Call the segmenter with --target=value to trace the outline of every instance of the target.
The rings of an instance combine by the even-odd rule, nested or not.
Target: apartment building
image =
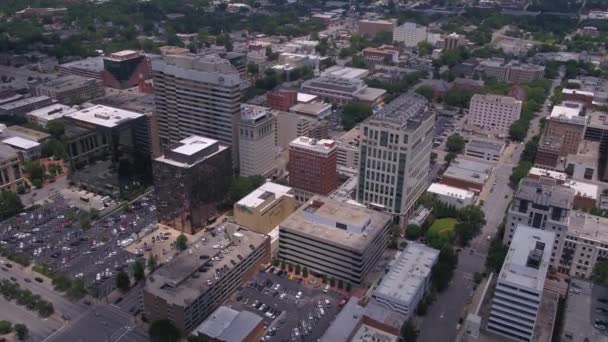
[[[360,284],[368,273],[373,269],[385,250],[390,238],[391,215],[354,205],[341,202],[320,196],[314,196],[293,214],[279,225],[279,257],[290,264],[305,266],[314,274],[322,274],[330,278],[336,278],[355,284]]]
[[[106,95],[102,83],[99,79],[90,78],[74,75],[66,75],[31,87],[31,91],[34,96],[47,96],[54,99],[63,104],[80,104],[83,102]]]
[[[471,130],[480,130],[488,133],[503,134],[507,134],[513,122],[519,119],[522,108],[522,102],[511,97],[488,94],[476,94],[471,98],[468,117],[468,125]]]
[[[427,27],[419,25],[415,23],[410,22],[406,22],[401,25],[396,27],[393,31],[393,41],[400,43],[407,47],[417,47],[417,44],[423,41],[427,41]]]
[[[498,276],[487,324],[487,330],[511,340],[531,342],[535,340],[535,330],[541,306],[545,281],[550,264],[550,258],[554,245],[555,233],[551,231],[544,231],[519,224],[513,237],[513,242],[510,247],[501,270]]]
[[[428,109],[428,101],[422,96],[418,94],[404,94],[394,100],[369,118],[361,124],[359,166],[359,183],[357,189],[357,201],[367,206],[386,211],[393,214],[404,215],[410,211],[418,197],[424,192],[428,185],[427,176],[430,161],[435,113]]]
[[[239,72],[228,60],[215,55],[170,55],[151,60],[154,82],[156,111],[159,129],[160,144],[164,148],[192,135],[202,136],[217,140],[224,145],[232,147],[233,167],[239,167],[238,155],[239,149],[238,141],[239,135],[241,81]]]
[[[562,252],[558,271],[573,277],[590,279],[593,274],[593,270],[597,262],[608,259],[608,219],[603,217],[594,216],[580,211],[572,211],[570,214],[570,222]]]
[[[430,287],[431,270],[437,261],[439,256],[439,250],[412,241],[395,259],[388,273],[382,277],[379,284],[372,292],[372,297],[381,305],[393,311],[405,316],[405,320],[411,319],[418,305]]]
[[[166,149],[164,155],[155,159],[152,165],[155,193],[156,206],[160,223],[184,233],[195,234],[207,224],[207,220],[217,215],[217,204],[223,200],[231,181],[231,165],[230,148],[213,139],[196,136],[191,136]]]
[[[18,153],[11,147],[5,144],[0,143],[0,191],[17,192],[18,188],[27,184],[23,176],[20,164],[20,159]]]
[[[246,227],[253,231],[263,234],[269,234],[271,230],[275,229],[279,224],[295,211],[297,207],[294,190],[290,187],[270,182],[267,182],[234,204],[234,213],[235,219],[238,224]]]
[[[146,281],[143,292],[144,313],[150,321],[168,319],[185,335],[197,327],[251,277],[258,272],[262,264],[270,261],[270,249],[268,237],[248,230],[232,223],[224,223],[215,234],[206,236],[206,240],[198,243],[199,248],[192,248],[190,253],[181,253],[150,275]]]
[[[289,146],[289,161],[288,166],[290,186],[302,191],[315,194],[328,195],[337,188],[338,184],[337,177],[337,147],[335,141],[326,139],[318,140],[307,137],[300,137],[293,140]]]
[[[271,112],[269,108],[247,104],[241,104],[241,119],[239,125],[239,134],[240,176],[250,176],[254,175],[269,176],[275,171],[275,142],[276,116]]]
[[[392,33],[394,29],[395,25],[395,20],[369,20],[365,19],[363,20],[359,20],[358,25],[358,34],[362,36],[370,37],[374,37],[381,32],[385,32]]]
[[[524,83],[545,78],[544,77],[545,67],[543,66],[521,63],[515,60],[513,60],[507,63],[503,58],[490,58],[481,62],[480,65],[486,77],[493,78],[497,80],[512,83]]]

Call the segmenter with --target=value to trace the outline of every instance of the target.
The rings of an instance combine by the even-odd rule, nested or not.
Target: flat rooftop
[[[90,101],[94,103],[118,108],[145,114],[150,113],[155,111],[155,99],[153,94],[140,93],[137,87],[133,87],[135,88],[123,89],[105,88],[106,95],[104,96]]]
[[[604,243],[608,242],[608,218],[606,218],[588,214],[580,211],[573,210],[570,214],[570,224],[568,230],[568,235],[573,235],[577,237],[599,242]]]
[[[391,298],[399,302],[410,303],[414,297],[425,284],[426,280],[430,273],[433,266],[437,260],[440,251],[419,243],[409,242],[406,248],[396,259],[389,271],[382,279],[379,285],[374,291],[374,295]]]
[[[223,276],[243,259],[245,259],[266,242],[267,237],[250,231],[238,225],[230,223],[225,223],[215,230],[215,236],[209,234],[202,240],[196,242],[187,250],[183,252],[154,272],[146,282],[145,291],[165,300],[167,303],[182,306],[187,306],[210,288],[208,281],[212,283],[216,281],[215,277]]]
[[[521,105],[522,101],[509,96],[505,96],[490,94],[476,94],[471,98],[471,102],[476,102],[480,101],[483,102],[487,102],[504,105]]]
[[[572,278],[570,281],[570,286],[575,287],[581,292],[575,295],[569,294],[566,298],[563,320],[562,335],[561,341],[568,342],[608,342],[608,336],[593,327],[594,323],[592,315],[596,306],[595,302],[597,299],[593,292],[603,293],[600,296],[604,297],[603,294],[608,293],[608,289],[604,286],[594,284],[588,281]],[[565,335],[572,336],[572,339],[566,339]]]
[[[297,102],[304,103],[308,103],[318,98],[318,97],[319,96],[310,94],[299,92],[297,94]]]
[[[576,195],[578,196],[591,198],[597,200],[599,191],[599,187],[595,184],[587,183],[576,180],[571,179],[563,184],[575,190]]]
[[[365,87],[359,91],[355,94],[356,98],[362,101],[372,102],[375,101],[385,94],[387,91],[384,89],[369,87]]]
[[[466,145],[467,149],[471,148],[481,150],[488,150],[490,151],[501,154],[504,148],[504,143],[499,142],[495,141],[482,140],[478,139],[472,139]]]
[[[256,208],[267,201],[269,198],[278,199],[285,195],[292,194],[294,190],[290,187],[271,182],[267,182],[237,202],[236,205],[249,208]]]
[[[462,158],[458,158],[453,160],[449,167],[445,171],[443,176],[466,181],[471,183],[484,184],[488,178],[492,171],[493,167],[487,164]]]
[[[130,121],[144,116],[143,114],[107,106],[103,105],[96,105],[64,116],[77,120],[89,123],[106,128],[113,128]]]
[[[194,335],[202,334],[220,341],[231,342],[239,342],[244,341],[247,336],[263,321],[260,316],[252,312],[244,310],[240,311],[235,310],[226,306],[220,306],[191,333]]]
[[[271,109],[269,107],[265,107],[256,105],[248,104],[241,104],[241,120],[249,122],[255,122],[264,117],[269,113]]]
[[[529,175],[531,175],[539,177],[547,177],[555,179],[559,181],[564,182],[567,180],[567,174],[563,172],[554,171],[542,169],[537,167],[532,167],[529,172]]]
[[[324,154],[328,154],[336,149],[336,142],[332,140],[328,139],[324,139],[318,140],[313,138],[305,137],[299,137],[290,142],[290,147],[299,148],[309,150],[315,152],[319,152]]]
[[[355,342],[366,342],[370,341],[391,342],[396,342],[400,340],[400,337],[367,324],[363,323],[356,332],[350,341]]]
[[[40,146],[40,143],[31,140],[16,136],[17,137],[13,137],[6,139],[2,140],[2,143],[6,144],[19,149],[28,150]]]
[[[216,140],[199,136],[191,136],[181,140],[165,151],[165,154],[155,159],[156,161],[161,162],[175,166],[184,168],[188,168],[200,162],[228,149],[228,146],[222,145]]]
[[[103,56],[99,56],[97,57],[89,57],[85,59],[66,63],[59,65],[62,67],[72,69],[78,69],[101,73],[104,69]]]
[[[539,292],[543,291],[546,275],[549,267],[551,255],[555,238],[555,233],[551,231],[546,231],[519,224],[516,229],[503,265],[498,278],[499,281],[505,281],[523,287],[533,289]],[[539,245],[537,243],[544,244],[538,268],[528,266],[528,259],[531,253]]]
[[[26,113],[26,116],[32,116],[37,118],[44,119],[49,121],[57,119],[69,114],[70,114],[75,112],[79,110],[77,108],[57,103],[49,106],[34,110],[30,112]]]
[[[535,179],[523,178],[520,183],[517,191],[514,197],[521,200],[534,201],[544,200],[544,204],[561,208],[571,208],[576,191],[570,188],[559,185],[555,179],[545,178]]]
[[[331,104],[319,103],[298,103],[290,107],[290,111],[296,113],[301,114],[320,119],[326,116],[331,113]]]
[[[46,133],[36,130],[17,125],[7,127],[3,132],[6,137],[18,136],[39,142],[46,139],[50,137],[50,135]]]
[[[349,67],[337,65],[330,67],[323,71],[322,76],[331,76],[344,78],[349,79],[361,79],[368,75],[369,70],[365,69]]]
[[[437,183],[432,183],[426,191],[429,192],[441,195],[453,197],[463,199],[467,199],[472,198],[475,196],[474,192],[455,187],[443,184]]]
[[[359,206],[345,203],[322,196],[314,196],[303,205],[280,225],[280,229],[291,231],[314,240],[327,241],[334,245],[338,245],[345,249],[357,251],[363,251],[379,232],[383,230],[385,226],[391,222],[391,215]]]
[[[580,115],[583,110],[583,106],[581,103],[573,102],[563,102],[562,104],[554,106],[549,117],[553,120],[557,120],[566,121],[571,123],[584,125],[587,121],[586,117]]]
[[[409,121],[416,118],[419,115],[425,112],[429,101],[424,97],[416,93],[406,93],[396,98],[373,115],[370,119],[378,121],[386,121],[398,124],[405,127]]]
[[[76,75],[65,75],[41,84],[38,87],[46,89],[51,89],[58,92],[74,90],[78,89],[89,84],[99,83],[99,80],[93,78],[89,78]]]
[[[35,97],[31,97],[12,102],[7,103],[0,105],[0,110],[3,111],[7,111],[29,105],[31,104],[50,100],[50,97],[46,96],[37,96]]]
[[[201,151],[205,149],[214,144],[218,143],[218,141],[213,139],[197,136],[191,136],[180,141],[180,145],[170,150],[174,151],[173,152],[189,156]]]

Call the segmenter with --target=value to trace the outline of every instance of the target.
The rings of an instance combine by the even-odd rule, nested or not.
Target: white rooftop
[[[565,119],[571,121],[573,120],[580,121],[583,123],[585,122],[585,118],[580,115],[583,109],[582,104],[575,102],[565,102],[561,104],[554,106],[549,117],[559,119]]]
[[[337,65],[326,69],[322,74],[322,76],[331,76],[349,79],[361,79],[369,74],[369,71],[366,69],[347,67]]]
[[[390,270],[383,278],[378,286],[374,291],[374,295],[382,296],[384,298],[388,297],[398,301],[409,303],[424,283],[439,255],[439,250],[414,242],[410,242],[402,253],[397,258]]]
[[[596,199],[598,198],[598,187],[597,185],[573,180],[569,180],[564,184],[574,189],[576,193],[576,195],[589,198]]]
[[[554,171],[542,169],[537,167],[532,167],[529,172],[529,176],[530,175],[541,177],[548,177],[564,182],[567,180],[567,174],[563,172]]]
[[[212,145],[219,141],[213,139],[197,136],[191,136],[180,141],[181,145],[171,150],[180,154],[189,156],[207,148]]]
[[[20,137],[15,136],[4,140],[2,140],[2,143],[9,145],[16,148],[26,150],[40,146],[41,145],[37,142]]]
[[[507,282],[522,287],[533,289],[539,292],[543,290],[546,275],[549,267],[551,255],[555,238],[555,233],[551,231],[546,231],[519,224],[516,229],[507,255],[500,273],[498,280],[502,282]],[[530,254],[535,248],[537,242],[544,243],[544,248],[538,269],[527,265],[528,258]]]
[[[298,92],[297,95],[297,102],[307,103],[317,98],[319,96],[310,94]]]
[[[292,191],[292,188],[282,185],[271,182],[267,182],[237,202],[237,205],[250,208],[256,208],[260,205],[264,203],[270,194],[274,195],[274,199],[278,199]]]
[[[336,149],[337,143],[333,140],[327,139],[323,139],[319,140],[307,137],[302,136],[295,139],[290,143],[290,147],[295,147],[304,148],[313,151],[328,153]]]
[[[109,128],[115,127],[125,122],[142,117],[143,114],[107,106],[101,105],[96,105],[67,115],[64,117],[69,117],[81,121],[87,122],[92,124]]]
[[[589,96],[594,96],[594,93],[590,91],[585,91],[578,89],[574,89],[564,88],[562,91],[563,94],[577,94]]]
[[[241,119],[246,120],[254,120],[259,118],[265,115],[269,112],[270,108],[256,105],[248,104],[241,104]]]
[[[453,197],[461,199],[465,199],[472,198],[475,196],[474,192],[455,187],[443,184],[437,183],[432,183],[426,191],[440,195]]]

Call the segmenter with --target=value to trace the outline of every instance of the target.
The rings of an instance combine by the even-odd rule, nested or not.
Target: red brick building
[[[594,94],[593,92],[577,90],[578,89],[570,89],[566,88],[562,90],[562,96],[564,101],[572,101],[582,103],[586,109],[592,108],[593,104]]]
[[[294,90],[278,89],[280,90],[275,90],[267,94],[267,100],[269,107],[276,110],[285,111],[290,111],[288,109],[297,103],[297,96],[298,92]]]
[[[289,161],[288,166],[290,186],[308,192],[327,196],[338,187],[337,168],[337,145],[335,141],[326,139],[318,140],[306,137],[299,137],[292,141],[289,146]]]

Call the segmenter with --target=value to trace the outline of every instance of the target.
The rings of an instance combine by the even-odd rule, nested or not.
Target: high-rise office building
[[[545,280],[550,264],[550,257],[553,250],[553,242],[556,233],[549,231],[543,231],[522,225],[518,225],[513,240],[498,277],[487,325],[489,331],[515,341],[534,341],[535,328],[541,307]]]
[[[192,55],[168,55],[161,58],[153,59],[152,63],[155,91],[155,99],[160,141],[163,149],[183,139],[193,135],[202,136],[217,140],[224,144],[232,147],[233,166],[238,168],[238,125],[240,118],[240,109],[241,79],[238,71],[228,60],[215,55],[196,56]]]
[[[276,117],[269,108],[254,105],[244,104],[241,107],[241,118],[239,126],[239,136],[240,176],[246,176],[259,175],[266,176],[270,175],[274,170],[275,166],[275,139]]]
[[[289,146],[289,162],[288,166],[290,186],[308,193],[328,195],[337,188],[338,183],[337,178],[337,146],[335,141],[326,139],[318,140],[306,137],[299,137],[292,141]]]
[[[217,205],[224,197],[229,187],[231,179],[231,168],[230,149],[216,140],[197,136],[191,136],[166,149],[164,155],[155,159],[152,166],[155,189],[156,206],[160,223],[189,234],[193,234],[205,226],[208,219],[217,214]]]
[[[361,124],[359,167],[359,182],[357,192],[357,199],[360,203],[392,213],[402,215],[408,213],[417,199],[425,190],[428,185],[427,176],[431,152],[435,114],[428,109],[428,101],[419,94],[404,94],[394,100],[385,107]]]

